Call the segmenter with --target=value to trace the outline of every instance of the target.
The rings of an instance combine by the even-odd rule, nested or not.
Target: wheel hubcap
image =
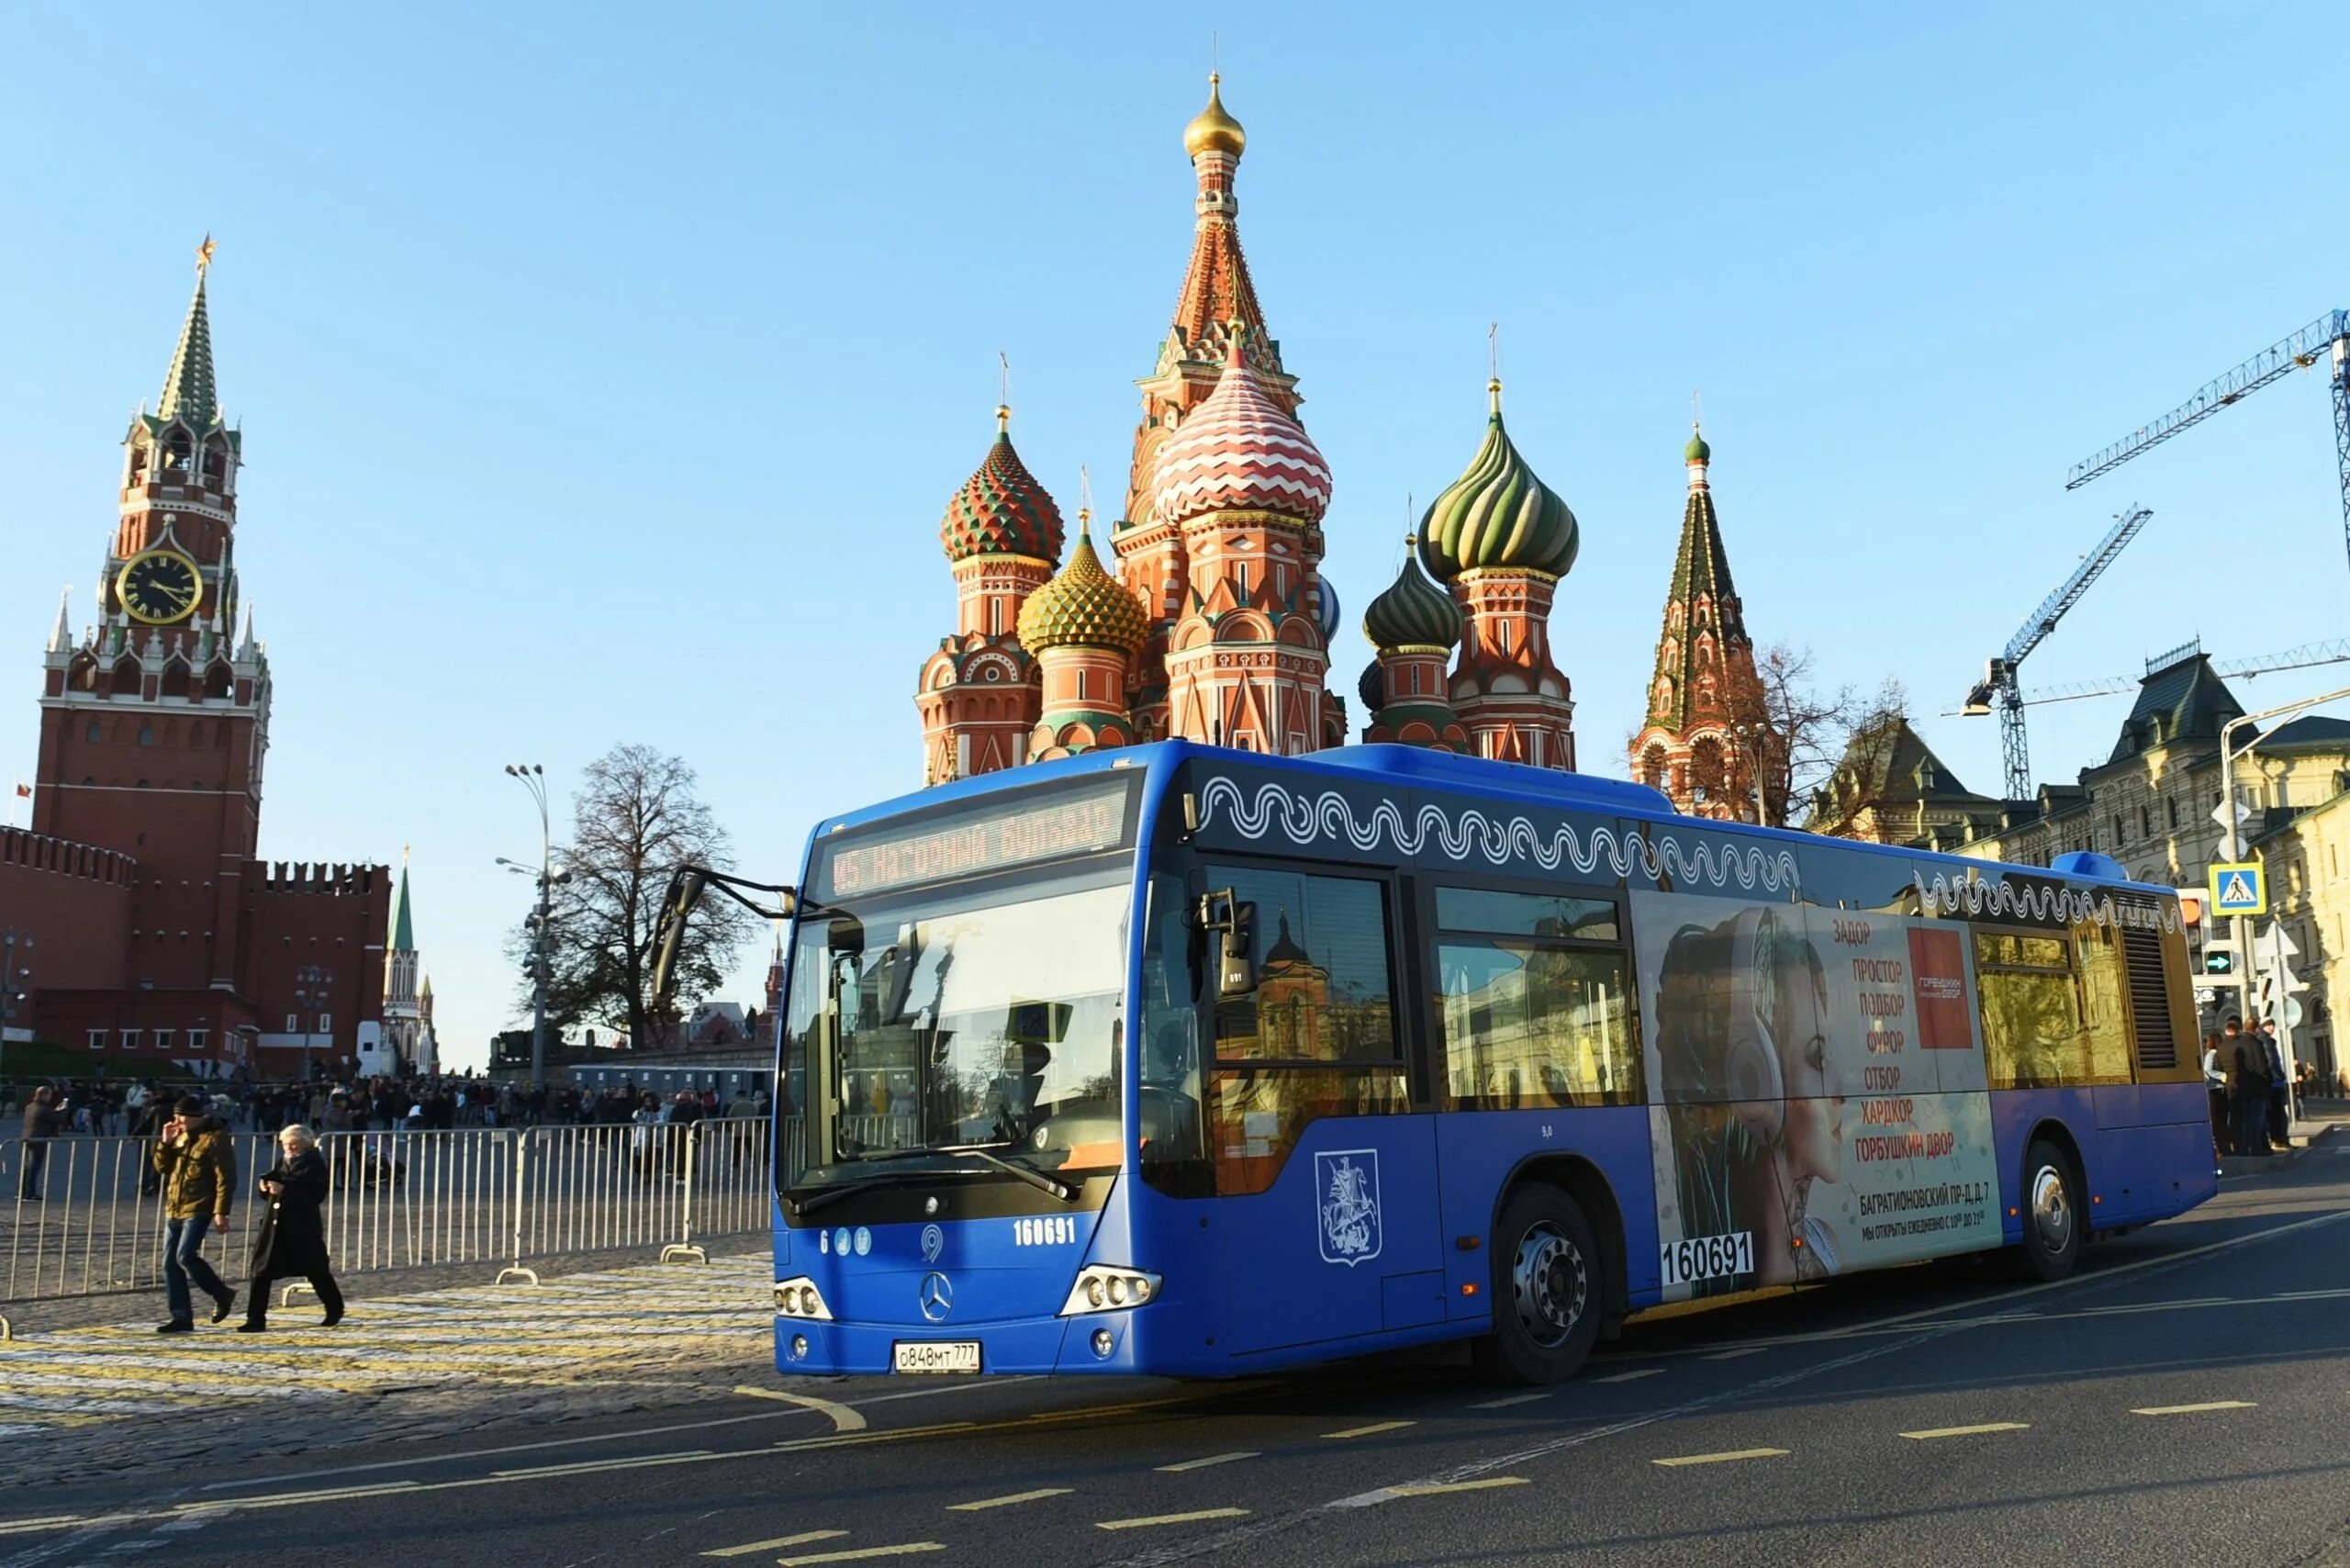
[[[1588,1271],[1580,1249],[1562,1233],[1548,1222],[1534,1226],[1520,1239],[1513,1263],[1512,1283],[1516,1315],[1528,1336],[1546,1350],[1565,1342],[1581,1320],[1588,1300]]]
[[[2039,1238],[2050,1252],[2063,1252],[2069,1243],[2073,1226],[2073,1215],[2063,1178],[2053,1168],[2043,1167],[2034,1175],[2031,1196],[2033,1221]]]

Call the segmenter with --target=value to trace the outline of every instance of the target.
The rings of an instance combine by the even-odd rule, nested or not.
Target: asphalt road
[[[1241,1384],[1088,1381],[780,1380],[765,1368],[744,1373],[757,1395],[469,1443],[462,1452],[338,1451],[241,1470],[226,1429],[220,1468],[129,1491],[7,1495],[0,1511],[0,1568],[155,1557],[179,1563],[803,1564],[971,1561],[1002,1568],[1104,1563],[1393,1564],[2350,1564],[2350,1141],[2336,1140],[2287,1170],[2238,1182],[2197,1214],[2092,1249],[2074,1281],[2022,1287],[1975,1264],[1898,1271],[1807,1294],[1635,1325],[1572,1385],[1540,1393],[1480,1386],[1451,1367],[1371,1362]]]

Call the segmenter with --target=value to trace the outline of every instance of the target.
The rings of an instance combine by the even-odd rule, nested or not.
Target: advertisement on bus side
[[[1962,927],[1921,919],[1695,895],[1635,894],[1632,899],[1656,1182],[1662,1274],[1668,1300],[1741,1290],[1996,1245],[2000,1235],[1990,1104]]]

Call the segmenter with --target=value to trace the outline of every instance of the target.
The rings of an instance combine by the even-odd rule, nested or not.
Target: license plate
[[[980,1370],[980,1344],[977,1341],[900,1341],[893,1345],[893,1368],[899,1373],[978,1373]]]

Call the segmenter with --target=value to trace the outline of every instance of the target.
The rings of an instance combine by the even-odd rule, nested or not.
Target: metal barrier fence
[[[720,1118],[679,1126],[629,1125],[322,1134],[319,1143],[330,1174],[322,1216],[330,1258],[338,1275],[455,1264],[502,1264],[498,1279],[538,1280],[526,1260],[632,1248],[661,1247],[664,1260],[707,1260],[697,1238],[764,1232],[772,1222],[771,1122],[765,1118]],[[151,1138],[69,1136],[36,1142],[0,1140],[0,1305],[157,1289],[164,1215]],[[272,1134],[232,1134],[240,1187],[227,1231],[212,1252],[224,1279],[241,1281],[265,1207],[253,1183],[279,1157]]]

